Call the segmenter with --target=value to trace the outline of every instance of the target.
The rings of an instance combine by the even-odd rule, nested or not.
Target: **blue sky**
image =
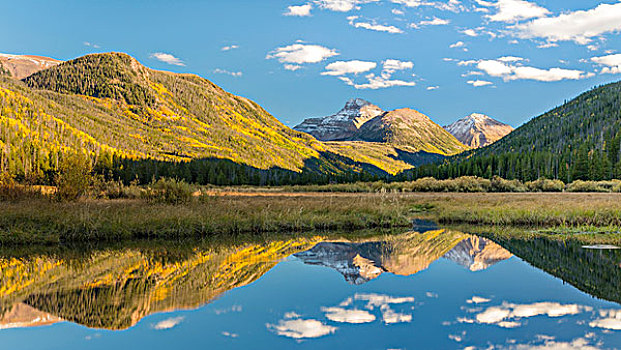
[[[202,1],[194,0],[72,0],[50,1],[21,0],[4,3],[0,15],[0,53],[37,54],[65,60],[94,52],[120,51],[132,55],[148,66],[156,69],[195,73],[211,80],[231,92],[253,99],[286,124],[292,126],[306,117],[327,115],[336,112],[350,97],[363,97],[387,110],[402,107],[411,107],[426,114],[439,124],[446,124],[473,112],[481,112],[516,126],[594,86],[621,79],[621,1],[565,0],[253,0]]]

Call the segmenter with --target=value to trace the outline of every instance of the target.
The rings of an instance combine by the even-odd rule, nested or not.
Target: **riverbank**
[[[594,230],[604,226],[608,232],[621,228],[621,194],[611,193],[392,193],[379,194],[281,193],[273,195],[245,193],[241,194],[221,192],[216,195],[203,195],[188,202],[175,205],[141,200],[85,200],[74,202],[55,202],[44,198],[0,203],[0,244],[52,244],[60,242],[163,238],[168,239],[222,235],[304,232],[334,230],[349,231],[368,228],[410,228],[412,218],[430,219],[442,224],[459,224],[505,226],[525,226],[540,229],[555,229],[561,232],[575,230]]]

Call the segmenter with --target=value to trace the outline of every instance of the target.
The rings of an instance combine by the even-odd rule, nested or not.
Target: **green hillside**
[[[458,155],[441,165],[427,165],[403,176],[410,177],[432,176],[443,178],[471,175],[490,177],[496,175],[509,179],[518,179],[528,181],[542,177],[558,179],[568,182],[576,180],[605,180],[621,177],[621,81],[596,88],[540,116],[536,117],[492,145]]]
[[[191,181],[222,184],[295,182],[300,181],[328,181],[329,177],[356,174],[356,179],[398,172],[411,166],[408,162],[398,161],[396,167],[392,160],[386,163],[372,155],[373,163],[366,163],[345,154],[338,154],[338,148],[329,147],[308,135],[288,128],[254,102],[227,92],[205,79],[194,75],[156,71],[145,67],[132,57],[117,52],[84,56],[38,72],[20,81],[5,76],[0,78],[0,172],[8,172],[19,177],[48,183],[66,154],[77,153],[88,156],[95,168],[105,173],[113,172],[125,179],[139,178],[149,180],[154,176],[179,176]]]

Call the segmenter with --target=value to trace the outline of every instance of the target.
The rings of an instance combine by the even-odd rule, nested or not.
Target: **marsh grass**
[[[422,207],[414,201],[397,197],[379,196],[347,197],[340,196],[328,197],[324,196],[259,197],[250,199],[246,197],[215,197],[205,196],[187,203],[177,205],[139,200],[92,200],[60,203],[44,200],[0,203],[0,242],[5,244],[48,243],[67,241],[97,241],[150,238],[202,237],[216,235],[234,235],[247,233],[284,232],[300,232],[330,230],[354,230],[368,228],[406,227],[410,225],[409,219],[414,212],[420,211]]]

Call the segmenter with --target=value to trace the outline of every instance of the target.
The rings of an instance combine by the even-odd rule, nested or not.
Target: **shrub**
[[[15,181],[13,176],[3,171],[0,175],[0,201],[15,201],[23,199],[33,198],[42,196],[40,189],[34,187],[29,185],[23,185],[19,184]]]
[[[182,180],[161,178],[157,181],[152,182],[142,193],[142,197],[151,202],[174,204],[188,203],[192,198],[193,194],[193,187],[184,181]]]
[[[60,201],[68,201],[75,200],[86,194],[93,184],[95,179],[92,173],[92,167],[88,158],[84,156],[75,154],[77,155],[69,155],[63,158],[55,179],[56,187],[55,198]]]
[[[491,187],[490,191],[497,192],[526,192],[527,188],[521,181],[516,179],[514,180],[506,180],[498,176],[494,176],[491,180]]]
[[[534,181],[525,182],[525,185],[529,191],[534,192],[561,192],[565,189],[565,184],[559,180],[553,180],[542,178]]]

